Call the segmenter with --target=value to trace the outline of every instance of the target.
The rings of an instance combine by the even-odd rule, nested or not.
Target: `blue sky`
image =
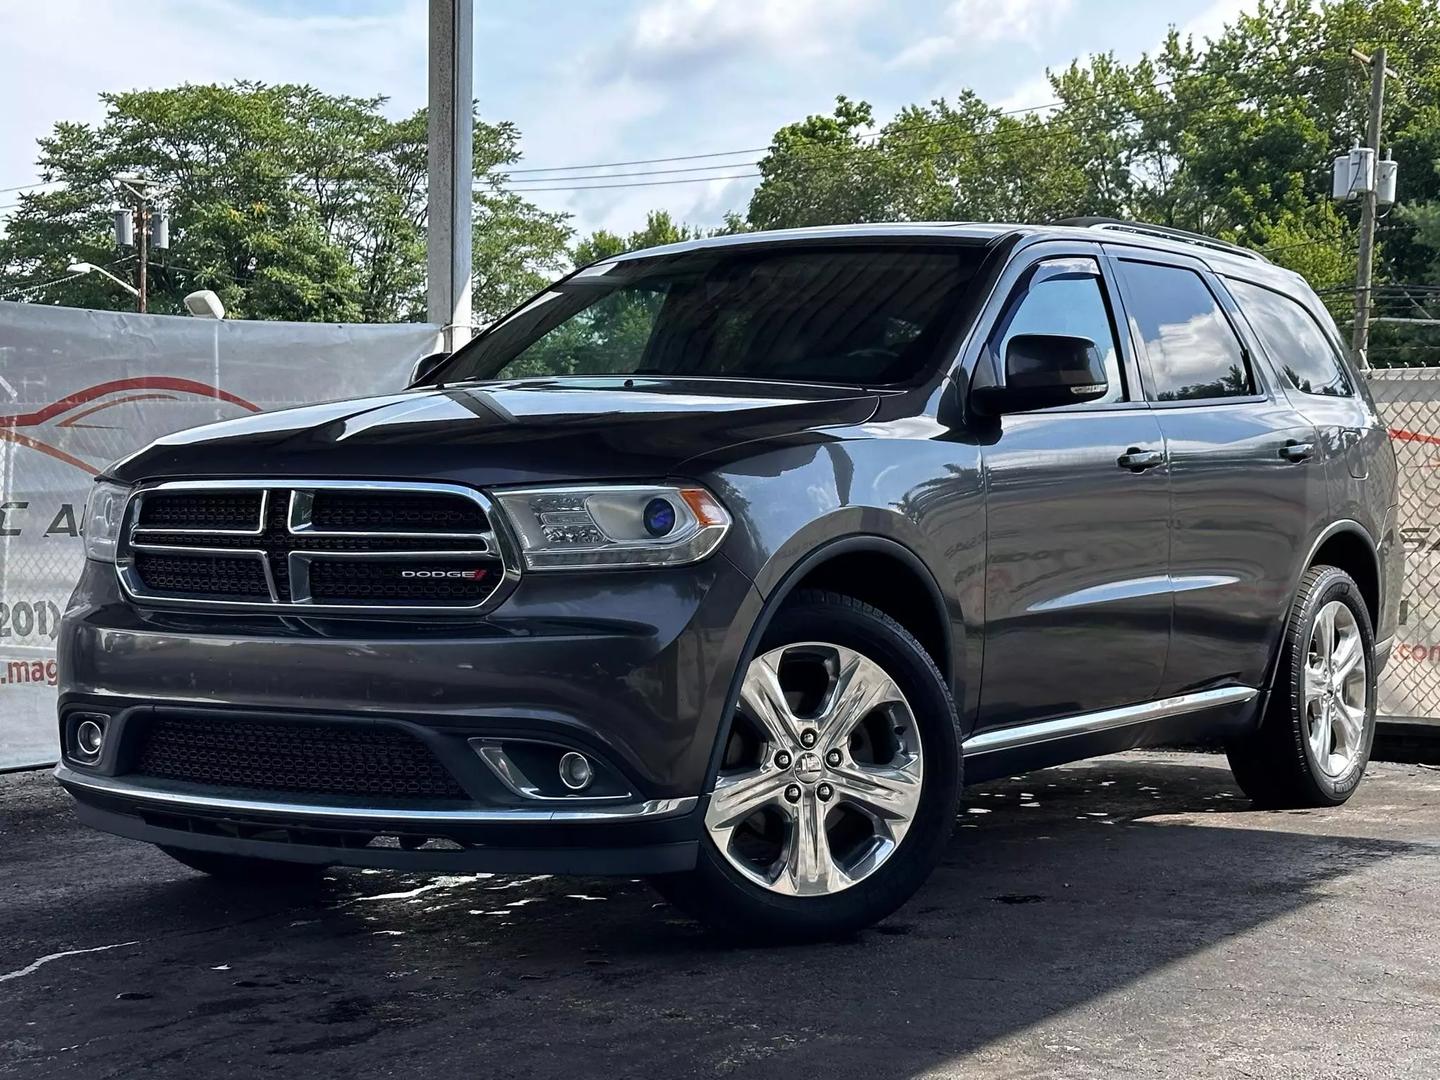
[[[967,86],[1008,109],[1042,104],[1052,99],[1043,74],[1079,55],[1109,50],[1128,60],[1159,44],[1170,24],[1204,38],[1249,5],[1243,0],[857,0],[476,0],[475,91],[485,118],[514,120],[523,130],[526,168],[581,165],[762,147],[777,127],[813,112],[829,112],[836,93],[870,101],[881,120],[901,105],[954,94]],[[0,100],[7,102],[0,130],[0,189],[35,182],[34,140],[60,119],[98,120],[101,90],[242,78],[310,82],[332,92],[388,95],[395,114],[424,104],[426,12],[422,0],[45,0],[0,0]],[[637,227],[647,209],[662,207],[695,224],[716,225],[727,209],[743,209],[754,180],[738,179],[631,188],[526,193],[547,208],[571,212],[579,229]],[[755,154],[692,163],[717,165],[712,175],[751,172]],[[603,179],[540,185],[531,179],[526,187],[600,185]],[[669,173],[630,180],[690,179]],[[687,166],[676,163],[597,172]],[[0,190],[0,208],[16,196]]]

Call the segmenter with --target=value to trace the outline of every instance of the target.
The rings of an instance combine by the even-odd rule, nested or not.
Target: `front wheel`
[[[777,940],[812,940],[854,932],[889,915],[919,888],[938,860],[953,825],[961,778],[957,715],[951,695],[932,658],[900,624],[874,607],[835,593],[801,592],[776,615],[746,673],[714,789],[707,806],[701,851],[695,871],[655,879],[656,888],[678,905],[731,936]]]
[[[1374,733],[1376,698],[1374,640],[1368,611],[1356,582],[1341,569],[1321,565],[1307,570],[1294,601],[1270,700],[1259,731],[1228,747],[1228,757],[1238,785],[1259,805],[1271,807],[1322,807],[1342,804],[1353,794],[1367,767]]]

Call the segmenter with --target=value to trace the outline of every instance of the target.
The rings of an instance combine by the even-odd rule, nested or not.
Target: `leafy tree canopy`
[[[335,97],[308,86],[241,82],[102,95],[107,117],[97,125],[61,123],[39,145],[41,179],[62,182],[51,190],[24,194],[0,241],[0,277],[7,293],[29,287],[28,300],[77,306],[130,309],[132,298],[98,275],[65,278],[65,267],[75,258],[108,267],[133,280],[136,255],[114,246],[111,212],[117,201],[114,176],[137,173],[155,181],[171,217],[170,249],[150,256],[150,310],[179,313],[183,294],[198,288],[212,288],[238,318],[381,322],[425,318],[426,118],[423,111],[395,121],[382,115],[383,98]],[[571,230],[565,215],[547,213],[502,187],[505,168],[519,160],[519,132],[510,123],[490,124],[475,120],[475,318],[482,323],[502,313],[563,268]]]
[[[781,127],[758,167],[762,178],[748,206],[746,225],[758,229],[886,220],[1044,221],[1074,215],[1115,216],[1200,231],[1259,248],[1274,261],[1303,273],[1344,319],[1352,300],[1344,286],[1354,278],[1358,208],[1330,202],[1331,161],[1364,137],[1370,77],[1349,52],[1387,46],[1387,64],[1401,75],[1388,83],[1383,143],[1401,163],[1401,207],[1382,225],[1377,261],[1378,280],[1440,281],[1440,99],[1440,5],[1434,0],[1266,0],[1203,46],[1172,31],[1157,52],[1128,65],[1105,53],[1048,73],[1053,105],[1006,113],[970,93],[907,107],[880,124],[868,103],[839,96],[833,113]],[[1377,338],[1382,346],[1397,337],[1388,327]]]

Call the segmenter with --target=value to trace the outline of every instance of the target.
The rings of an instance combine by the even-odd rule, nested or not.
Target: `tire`
[[[652,879],[664,897],[729,938],[775,942],[800,942],[846,936],[882,919],[900,907],[920,888],[939,860],[953,827],[961,785],[961,755],[957,712],[946,682],[928,653],[904,627],[877,608],[834,592],[800,591],[773,618],[750,665],[706,814],[697,866],[693,871]],[[790,768],[778,768],[777,738],[763,742],[763,725],[755,723],[750,675],[774,656],[775,685],[798,681],[809,689],[784,686],[788,717],[797,724]],[[725,816],[740,782],[757,785],[762,780],[776,786],[770,802],[726,833]],[[831,871],[811,873],[825,858],[796,858],[795,849],[818,851],[794,840],[818,821]],[[765,867],[764,836],[776,818],[775,863]],[[881,776],[893,785],[872,802],[865,784]],[[858,671],[845,685],[853,696],[845,698],[837,672]],[[880,703],[846,709],[844,701]],[[759,880],[781,865],[770,884]],[[762,853],[752,862],[749,851],[757,845]],[[820,689],[819,672],[833,680]]]
[[[1365,773],[1375,731],[1376,675],[1373,632],[1366,604],[1353,578],[1337,567],[1321,565],[1306,571],[1293,602],[1271,693],[1258,731],[1227,746],[1227,755],[1237,783],[1257,805],[1270,808],[1314,808],[1340,805],[1350,798]],[[1317,677],[1316,671],[1338,671],[1344,662],[1318,666],[1317,621],[1329,611],[1338,625],[1332,641],[1348,641],[1351,627],[1357,639],[1362,673],[1343,681],[1338,696],[1330,696],[1328,714],[1323,691],[1316,700],[1306,686],[1335,685],[1334,676]],[[1322,754],[1327,725],[1331,752]]]
[[[280,886],[313,886],[320,881],[326,868],[322,865],[284,861],[157,845],[161,851],[189,868],[228,882]]]

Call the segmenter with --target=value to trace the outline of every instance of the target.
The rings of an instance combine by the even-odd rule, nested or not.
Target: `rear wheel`
[[[890,914],[917,890],[934,866],[951,831],[961,781],[956,712],[946,684],[929,655],[903,627],[878,609],[835,593],[803,592],[777,614],[746,674],[715,788],[707,806],[701,854],[695,871],[655,879],[656,886],[675,903],[730,935],[773,940],[808,940],[852,932]]]
[[[1319,565],[1306,572],[1294,602],[1270,701],[1258,732],[1228,747],[1228,757],[1238,784],[1258,804],[1277,807],[1321,807],[1343,804],[1356,789],[1368,764],[1375,724],[1375,682],[1374,641],[1368,611],[1356,583],[1342,569]]]
[[[235,882],[275,885],[311,885],[319,882],[326,868],[320,865],[282,861],[159,845],[161,851],[188,867],[219,879]]]

